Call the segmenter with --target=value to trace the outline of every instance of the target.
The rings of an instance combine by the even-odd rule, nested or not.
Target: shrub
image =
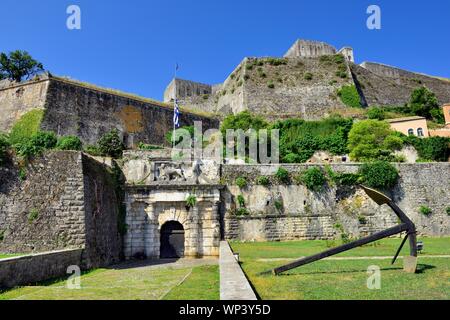
[[[390,125],[386,122],[374,120],[365,120],[354,124],[348,136],[348,147],[350,151],[350,157],[356,161],[364,161],[385,160],[385,159],[389,160],[393,151],[401,149],[404,142],[390,127]]]
[[[24,141],[29,139],[35,134],[39,131],[40,127],[44,114],[44,110],[37,109],[30,111],[22,116],[14,125],[11,130],[9,137],[9,142],[13,145],[24,142]]]
[[[236,215],[239,216],[245,216],[249,215],[249,211],[246,208],[242,207],[236,210]]]
[[[447,207],[446,210],[447,215],[450,215],[450,207]]]
[[[238,177],[235,182],[236,185],[241,189],[243,189],[247,187],[248,183],[246,178],[242,177]]]
[[[39,211],[36,209],[31,209],[28,215],[28,222],[31,223],[36,220],[39,216]]]
[[[326,178],[323,172],[320,168],[316,167],[312,167],[314,168],[310,168],[304,172],[301,176],[301,180],[302,182],[309,190],[318,192],[323,190],[323,188],[326,182]]]
[[[305,72],[304,79],[309,81],[313,79],[313,74],[308,72],[306,74]]]
[[[273,82],[269,82],[268,84],[268,88],[273,89],[275,88],[275,86]]]
[[[102,156],[101,152],[100,151],[98,146],[94,145],[89,145],[84,148],[84,152],[92,156]]]
[[[334,176],[333,179],[334,182],[340,185],[343,185],[350,186],[358,184],[360,177],[360,175],[358,174],[346,173],[339,173]]]
[[[184,141],[183,140],[185,136],[185,131],[189,132],[189,134],[192,140],[194,138],[195,128],[194,126],[185,126],[175,130],[175,144],[179,144]],[[173,138],[174,131],[172,130],[166,134],[166,140],[168,143],[172,145],[174,141],[173,140],[174,136]]]
[[[117,129],[113,129],[101,137],[98,142],[98,149],[103,156],[109,156],[113,158],[118,158],[122,157],[122,153],[125,148],[119,135],[119,131]]]
[[[27,177],[26,169],[24,168],[20,168],[18,172],[18,176],[21,181],[25,181]]]
[[[270,183],[270,179],[268,177],[264,176],[260,176],[259,178],[258,176],[257,183],[260,185],[265,186],[267,187]]]
[[[160,146],[158,146],[146,144],[142,142],[140,142],[138,146],[138,149],[143,151],[160,150],[164,148]]]
[[[240,207],[245,207],[245,200],[243,195],[238,195],[237,198],[238,203]]]
[[[60,138],[56,146],[57,149],[62,150],[69,150],[78,151],[82,150],[82,143],[80,139],[76,136],[66,136],[61,138]]]
[[[366,224],[367,222],[367,218],[365,216],[361,215],[359,217],[358,215],[358,220],[360,224]]]
[[[283,163],[291,163],[289,164],[298,163],[303,163],[307,161],[312,155],[315,152],[311,151],[313,152],[309,152],[305,157],[303,157],[300,155],[292,153],[290,153],[283,157]]]
[[[192,195],[189,195],[186,200],[186,206],[187,208],[191,208],[195,207],[196,203],[197,203],[197,199],[196,196]]]
[[[280,167],[277,171],[275,175],[278,181],[285,184],[289,183],[289,172],[285,169]]]
[[[385,113],[383,109],[376,107],[372,107],[367,111],[367,115],[369,119],[378,120],[382,121],[385,120]]]
[[[280,212],[283,211],[284,206],[283,205],[282,201],[278,200],[277,199],[274,203],[275,208]]]
[[[420,158],[428,160],[446,162],[450,155],[450,138],[440,137],[429,137],[431,138],[419,139],[415,139],[414,145],[418,152]]]
[[[420,116],[426,117],[428,119],[433,119],[433,115],[438,116],[441,109],[437,98],[435,94],[431,91],[425,87],[421,87],[416,89],[412,92],[409,107],[414,114]],[[436,120],[443,121],[439,116]]]
[[[394,166],[387,162],[379,161],[371,163],[367,163],[361,166],[359,170],[359,174],[361,175],[362,182],[369,187],[383,189],[387,189],[392,187],[396,184],[399,177],[398,170]]]
[[[7,136],[2,134],[0,134],[0,164],[1,166],[4,162],[5,163],[7,156],[7,152],[10,146],[10,144]]]
[[[338,95],[343,103],[347,106],[355,108],[360,108],[362,107],[361,103],[361,99],[359,94],[355,86],[353,85],[347,85],[338,90]]]
[[[428,207],[426,206],[422,206],[419,208],[419,212],[424,215],[426,216],[430,216],[432,214],[432,210]]]
[[[19,155],[27,159],[31,157],[40,155],[44,150],[51,149],[55,147],[57,143],[57,139],[56,135],[52,132],[38,132],[31,137],[31,138],[23,140],[19,143],[15,145],[15,147]]]

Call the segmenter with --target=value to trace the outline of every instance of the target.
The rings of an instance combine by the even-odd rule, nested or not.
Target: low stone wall
[[[323,192],[311,192],[304,186],[292,183],[287,185],[280,184],[273,178],[279,166],[265,165],[252,166],[226,165],[222,167],[222,180],[229,185],[222,193],[222,214],[224,222],[224,235],[226,239],[249,241],[272,241],[318,239],[332,239],[340,236],[342,232],[354,237],[361,237],[380,231],[398,224],[397,216],[386,206],[379,206],[368,197],[362,189],[356,186],[336,186],[328,185]],[[387,193],[407,214],[416,225],[419,235],[430,236],[450,236],[450,218],[446,212],[450,196],[450,163],[428,163],[426,164],[399,164],[400,179],[397,185]],[[355,173],[358,169],[359,164],[336,164],[331,166],[335,172]],[[236,216],[236,210],[239,206],[237,198],[240,194],[244,197],[245,206],[251,215],[240,217]],[[293,176],[315,165],[283,165]],[[257,185],[256,181],[259,176],[268,176],[272,182],[268,187]],[[245,177],[249,183],[248,187],[241,189],[234,184],[237,177]],[[429,217],[418,212],[421,206],[428,206],[433,211]]]
[[[0,289],[5,289],[12,288],[16,286],[31,284],[50,279],[61,277],[67,275],[67,268],[70,266],[81,266],[81,264],[83,249],[75,249],[71,250],[57,251],[52,252],[36,254],[0,260]]]

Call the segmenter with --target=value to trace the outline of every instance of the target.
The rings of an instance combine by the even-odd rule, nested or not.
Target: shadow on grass
[[[431,270],[436,268],[436,266],[429,265],[425,264],[418,264],[416,272],[418,274],[422,274],[426,272],[427,270]]]
[[[122,262],[116,265],[113,265],[106,268],[108,269],[119,270],[123,270],[135,268],[154,266],[165,265],[169,265],[175,263],[180,260],[179,258],[176,258],[172,259],[165,259],[143,260],[133,260]]]

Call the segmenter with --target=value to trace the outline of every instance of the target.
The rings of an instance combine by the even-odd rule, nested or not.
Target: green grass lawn
[[[249,279],[261,298],[268,300],[279,299],[283,300],[350,299],[364,300],[369,299],[379,300],[402,299],[412,300],[417,299],[450,299],[450,258],[435,258],[431,255],[450,255],[450,238],[444,238],[434,239],[427,238],[418,240],[423,240],[425,244],[424,253],[419,256],[418,274],[408,274],[403,271],[403,262],[401,258],[392,267],[389,259],[383,260],[322,260],[290,271],[280,276],[264,275],[259,274],[280,266],[298,257],[310,255],[328,249],[331,243],[326,241],[268,242],[260,243],[231,243],[233,250],[239,253],[243,268]],[[393,256],[400,243],[400,239],[385,239],[374,245],[367,246],[349,251],[341,254],[336,257],[360,257]],[[379,266],[381,270],[381,290],[371,290],[367,289],[368,267],[373,265]],[[407,255],[408,245],[401,253]]]
[[[175,300],[179,299],[194,300],[219,300],[219,273],[218,266],[202,266],[191,268],[174,268],[170,267],[152,268],[114,269],[99,269],[83,274],[81,278],[81,289],[77,290],[66,289],[66,280],[42,283],[35,286],[29,286],[13,289],[0,294],[0,300],[11,300],[15,299],[22,300],[159,300],[164,299]]]

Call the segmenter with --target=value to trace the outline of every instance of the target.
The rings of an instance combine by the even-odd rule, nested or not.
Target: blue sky
[[[27,50],[53,73],[161,100],[165,88],[173,76],[175,62],[180,64],[179,77],[207,83],[221,83],[245,56],[282,56],[297,38],[325,41],[338,48],[347,45],[354,47],[356,62],[369,61],[380,62],[419,72],[450,78],[450,0],[409,1],[401,0],[343,0],[339,1],[281,0],[274,1],[254,0],[174,0],[170,1],[134,0],[123,1],[109,0],[47,0],[33,1],[1,0],[0,51],[5,52],[17,49]],[[66,8],[72,4],[79,5],[82,12],[82,30],[69,31],[66,27]],[[382,12],[382,29],[374,31],[366,28],[366,8],[372,4],[380,5]]]

